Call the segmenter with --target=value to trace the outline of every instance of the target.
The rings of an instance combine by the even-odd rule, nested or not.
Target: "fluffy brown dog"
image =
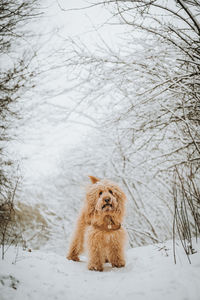
[[[113,267],[121,267],[125,266],[124,247],[125,246],[126,234],[125,230],[122,228],[121,223],[123,219],[125,211],[125,203],[126,197],[122,190],[113,182],[106,180],[100,180],[94,176],[89,176],[91,180],[92,184],[88,187],[85,200],[84,206],[78,219],[76,228],[67,257],[70,260],[79,261],[79,255],[84,251],[84,241],[85,239],[89,257],[88,269],[91,270],[103,271],[103,264],[106,262],[110,262]]]

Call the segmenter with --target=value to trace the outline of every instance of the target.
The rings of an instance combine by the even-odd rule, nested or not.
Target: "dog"
[[[125,213],[125,207],[126,197],[124,193],[117,184],[105,179],[101,180],[93,176],[89,176],[92,183],[87,188],[84,205],[77,221],[77,224],[69,250],[67,257],[68,260],[79,261],[79,255],[83,252],[85,244],[88,251],[89,260],[88,265],[88,270],[103,271],[104,263],[109,262],[114,267],[120,268],[125,266],[125,254],[126,230],[122,227],[122,223]]]

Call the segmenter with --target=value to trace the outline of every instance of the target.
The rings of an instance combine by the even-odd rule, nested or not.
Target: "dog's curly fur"
[[[89,257],[88,269],[91,270],[103,271],[103,264],[106,262],[110,262],[113,267],[121,267],[125,266],[124,248],[126,237],[126,233],[124,229],[121,225],[125,212],[125,205],[126,197],[123,191],[119,187],[118,185],[108,180],[100,180],[94,176],[89,176],[91,180],[92,184],[89,185],[87,191],[84,205],[78,219],[76,228],[70,247],[67,257],[70,260],[79,261],[79,255],[84,251],[84,241],[85,239]]]

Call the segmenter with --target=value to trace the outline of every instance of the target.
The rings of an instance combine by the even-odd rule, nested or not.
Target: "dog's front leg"
[[[113,239],[111,244],[110,244],[108,256],[110,264],[111,262],[112,267],[118,267],[116,268],[124,267],[125,265],[125,261],[124,246],[124,242],[120,241],[120,239],[118,238],[114,239]]]
[[[77,221],[77,225],[76,228],[72,241],[70,245],[69,251],[67,257],[67,259],[75,261],[79,261],[79,253],[80,255],[83,251],[84,239],[85,230],[87,225],[86,226],[84,214],[82,212]]]
[[[98,238],[93,234],[91,234],[88,238],[88,250],[89,258],[88,269],[91,270],[99,271],[103,271],[103,264],[105,260],[105,257],[103,257],[102,248],[100,247]]]
[[[90,270],[99,271],[103,271],[103,263],[104,261],[102,257],[101,258],[101,253],[100,249],[96,248],[94,249],[89,249],[91,250],[89,254],[89,258],[88,269]]]

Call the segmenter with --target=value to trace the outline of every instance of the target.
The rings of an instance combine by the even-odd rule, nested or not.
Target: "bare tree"
[[[192,185],[190,170],[192,170],[192,180],[197,181],[199,177],[200,145],[199,123],[200,116],[199,97],[200,86],[199,77],[200,73],[199,64],[200,53],[199,44],[200,29],[198,19],[200,5],[198,1],[142,1],[126,0],[108,1],[92,3],[88,8],[98,5],[103,5],[110,10],[112,17],[110,23],[125,26],[127,31],[123,37],[123,42],[118,49],[112,47],[100,36],[101,44],[95,52],[79,39],[69,40],[68,58],[66,65],[75,78],[80,78],[76,96],[79,111],[88,109],[89,114],[99,119],[100,134],[109,138],[104,141],[110,145],[108,170],[113,177],[117,177],[126,186],[129,196],[132,200],[134,214],[138,215],[137,222],[142,222],[145,229],[154,241],[159,239],[158,222],[150,218],[153,210],[156,216],[166,211],[163,207],[168,209],[170,217],[166,216],[167,225],[172,235],[173,203],[174,170],[178,170],[178,174],[182,174],[184,183]],[[195,234],[199,225],[198,208],[194,217],[190,221],[192,225],[191,235]],[[194,216],[191,206],[187,205],[188,215]],[[158,209],[158,202],[152,200],[155,192],[156,199],[161,198]],[[181,203],[176,202],[176,213]],[[132,239],[136,239],[136,231],[132,234]],[[198,191],[193,199],[199,196]],[[90,106],[87,109],[84,103]],[[131,224],[133,229],[136,224]],[[148,199],[150,193],[151,189],[151,197]],[[84,160],[85,165],[88,160]]]
[[[14,223],[14,199],[17,186],[15,182],[19,181],[15,175],[16,171],[16,167],[13,163],[12,158],[7,154],[6,143],[14,137],[10,132],[12,124],[16,118],[20,118],[19,112],[17,106],[22,95],[28,90],[34,86],[33,77],[34,79],[35,71],[30,65],[35,54],[30,55],[27,51],[28,47],[28,37],[32,34],[26,29],[31,20],[40,16],[39,8],[39,4],[37,0],[27,1],[14,1],[2,0],[0,4],[0,47],[1,51],[0,58],[1,63],[0,88],[1,95],[0,106],[0,184],[0,242],[2,246],[2,256],[4,256],[4,249],[5,243],[13,239],[15,233],[11,229]]]

